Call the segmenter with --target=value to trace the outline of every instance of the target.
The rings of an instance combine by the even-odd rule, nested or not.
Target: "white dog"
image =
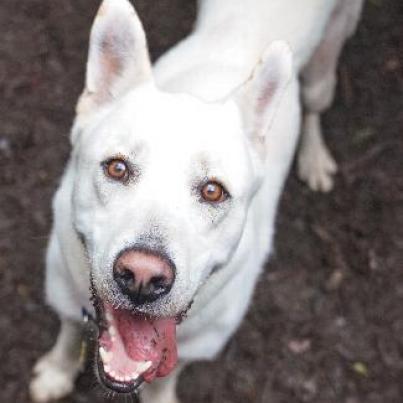
[[[314,189],[326,191],[332,187],[332,175],[337,168],[322,140],[318,115],[331,103],[335,82],[336,63],[344,41],[353,31],[359,16],[363,0],[200,0],[198,20],[193,33],[164,56],[152,71],[143,27],[128,0],[104,0],[92,28],[85,89],[78,103],[76,120],[72,130],[72,154],[54,201],[54,225],[48,250],[46,289],[48,302],[61,317],[61,330],[55,347],[37,363],[30,393],[36,402],[46,402],[68,394],[80,369],[79,354],[82,308],[94,315],[99,327],[96,360],[100,382],[113,391],[131,393],[144,381],[148,383],[141,394],[145,403],[177,403],[175,388],[179,370],[189,361],[214,358],[235,331],[247,310],[258,275],[271,249],[277,203],[293,156],[300,129],[300,87],[305,111],[298,173]]]

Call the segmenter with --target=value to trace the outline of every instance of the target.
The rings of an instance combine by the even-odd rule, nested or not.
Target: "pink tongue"
[[[143,316],[137,315],[125,310],[113,310],[112,315],[125,350],[130,359],[137,361],[150,361],[152,364],[143,376],[145,381],[150,382],[156,377],[163,377],[169,374],[175,367],[177,360],[176,331],[176,320],[173,318],[164,319],[148,318]]]

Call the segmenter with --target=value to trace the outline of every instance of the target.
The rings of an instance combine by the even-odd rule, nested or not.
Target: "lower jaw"
[[[100,384],[108,390],[112,391],[113,393],[124,394],[136,394],[143,383],[147,382],[151,382],[149,374],[139,374],[138,378],[128,381],[123,381],[112,378],[109,373],[104,370],[104,363],[99,354],[100,341],[99,343],[100,336],[105,329],[107,329],[108,323],[106,320],[105,303],[102,299],[100,299],[95,291],[95,288],[92,288],[93,292],[92,300],[96,314],[96,318],[87,317],[87,322],[90,322],[88,327],[97,327],[92,333],[92,340],[96,339],[95,354],[95,368]],[[178,314],[175,318],[177,324],[180,324],[186,316],[187,309]],[[189,309],[191,305],[190,303],[188,309]]]
[[[97,371],[99,379],[102,385],[108,389],[116,393],[123,394],[132,394],[137,392],[139,388],[144,382],[144,378],[140,375],[136,380],[129,383],[116,381],[117,380],[112,379],[105,373],[101,359],[97,355],[96,360]]]

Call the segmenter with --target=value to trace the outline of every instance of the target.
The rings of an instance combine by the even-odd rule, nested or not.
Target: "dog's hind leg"
[[[326,146],[322,134],[320,116],[332,103],[336,84],[336,75],[337,65],[344,43],[354,32],[360,16],[363,3],[363,0],[339,0],[327,25],[321,42],[307,65],[303,70],[301,75],[302,93],[302,100],[304,108],[304,118],[301,141],[297,161],[298,175],[312,190],[326,192],[333,188],[333,176],[337,170],[337,165]]]
[[[82,333],[82,329],[81,324],[67,319],[62,319],[60,332],[55,345],[50,351],[39,360],[34,368],[34,377],[30,385],[30,393],[33,401],[41,403],[59,399],[71,393],[74,387],[74,381],[81,368],[80,357],[80,344]]]

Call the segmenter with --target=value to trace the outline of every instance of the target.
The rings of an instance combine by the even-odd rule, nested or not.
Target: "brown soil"
[[[324,118],[327,137],[341,168],[334,191],[328,195],[313,194],[291,174],[279,211],[275,254],[262,277],[249,313],[240,330],[216,362],[193,364],[181,377],[180,392],[184,402],[235,403],[239,402],[280,403],[401,403],[403,398],[403,140],[401,135],[403,127],[403,3],[399,0],[373,0],[367,2],[362,23],[357,34],[345,50],[340,68],[340,83],[336,103]],[[58,326],[57,318],[43,304],[43,256],[51,221],[50,201],[57,184],[69,151],[68,134],[76,99],[82,87],[88,33],[98,2],[73,0],[2,0],[0,6],[0,119],[0,335],[0,402],[28,402],[27,387],[33,362],[53,344]],[[154,59],[190,29],[195,13],[194,1],[189,0],[136,0],[137,6],[146,26]],[[90,373],[79,379],[77,391],[64,402],[103,402],[107,397],[96,387]]]

